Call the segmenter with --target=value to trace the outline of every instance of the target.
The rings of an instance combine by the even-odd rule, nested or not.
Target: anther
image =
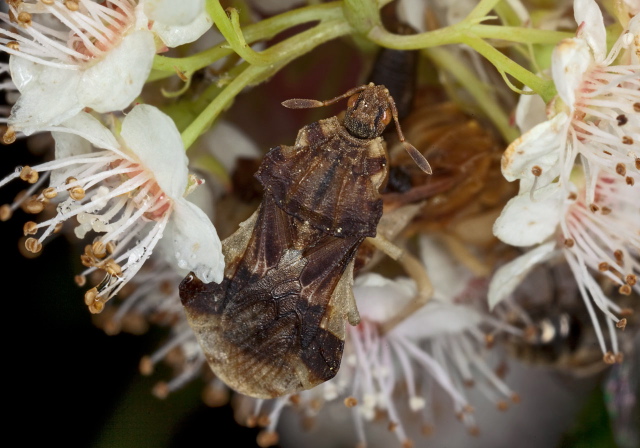
[[[91,314],[98,314],[102,312],[104,308],[105,304],[101,301],[100,300],[94,302],[88,307]]]
[[[632,145],[634,142],[633,138],[629,136],[623,136],[622,139],[622,143],[628,145]]]
[[[629,284],[624,284],[619,287],[618,292],[623,295],[627,295],[627,296],[631,294],[632,290],[631,286],[627,285]]]
[[[84,199],[85,195],[85,191],[82,187],[76,186],[69,191],[69,194],[71,198],[78,201]]]
[[[637,102],[633,104],[634,111],[636,112],[640,112],[640,103],[638,102]]]
[[[24,166],[21,170],[19,177],[24,181],[28,182],[28,183],[32,184],[36,183],[39,177],[39,176],[38,172],[34,170],[30,167],[28,166]]]
[[[519,403],[521,402],[521,398],[520,395],[514,392],[513,392],[510,397],[511,401],[514,403]]]
[[[632,186],[633,186],[635,182],[633,177],[627,176],[625,179],[627,185]]]
[[[30,199],[32,200],[27,201],[23,204],[22,208],[26,213],[33,214],[37,214],[41,212],[44,208],[44,203],[35,199]]]
[[[357,399],[355,397],[351,396],[348,397],[344,399],[344,404],[347,408],[351,408],[355,407],[358,403]]]
[[[423,424],[421,428],[421,434],[424,436],[430,436],[434,433],[435,429],[432,425],[428,424]]]
[[[507,402],[502,400],[501,400],[496,403],[498,411],[504,411],[508,410],[509,406]]]
[[[111,255],[112,254],[115,252],[116,247],[115,243],[114,243],[110,241],[110,242],[107,243],[106,248],[107,254]]]
[[[44,4],[50,6],[54,4],[54,0],[39,0]]]
[[[623,253],[620,249],[614,251],[614,256],[618,264],[622,264],[623,258]]]
[[[616,173],[621,176],[625,176],[626,174],[626,168],[625,164],[621,163],[618,163],[616,166]]]
[[[600,208],[597,204],[593,203],[592,202],[589,206],[590,210],[594,213],[597,212]]]
[[[616,361],[615,355],[610,351],[607,351],[603,356],[603,361],[607,364],[611,365],[615,363]]]
[[[542,168],[536,165],[532,167],[531,171],[534,176],[539,177],[542,173]]]
[[[84,296],[84,302],[86,306],[91,306],[97,299],[98,295],[98,291],[96,287],[94,287],[86,291],[86,292]]]
[[[9,42],[5,45],[10,49],[11,49],[15,51],[19,51],[20,49],[19,43],[16,41],[13,41]]]
[[[601,210],[602,215],[606,215],[610,214],[612,210],[608,207],[604,206]]]
[[[268,416],[269,415],[259,415],[257,421],[257,425],[262,427],[266,427],[270,424],[270,420]]]
[[[96,241],[91,245],[91,249],[93,254],[95,257],[100,259],[105,257],[106,255],[106,246],[100,241]]]
[[[402,443],[402,448],[413,448],[414,446],[414,444],[412,440],[410,439],[405,439]]]
[[[65,180],[65,184],[68,185],[72,183],[78,182],[76,181],[78,180],[74,177],[70,176]]]
[[[289,396],[289,403],[290,401],[293,405],[297,405],[300,403],[301,399],[299,394],[293,394]]]
[[[621,316],[631,316],[634,314],[633,309],[629,308],[624,308],[620,310],[618,314]]]
[[[571,238],[568,238],[564,240],[564,246],[568,248],[570,248],[574,246],[575,245],[575,241]]]
[[[615,354],[615,362],[619,364],[621,364],[622,363],[624,359],[624,354],[621,352],[619,352]]]
[[[626,326],[627,322],[627,320],[626,318],[622,318],[615,324],[617,328],[624,330]]]
[[[77,275],[75,276],[74,277],[74,282],[75,282],[77,286],[82,287],[86,284],[86,277],[83,275]]]
[[[42,245],[37,239],[33,238],[27,238],[25,242],[25,248],[30,252],[36,254],[34,253],[39,253],[42,249]]]
[[[571,192],[571,194],[570,192],[567,198],[569,200],[575,201],[577,198],[577,194],[575,192]]]
[[[71,0],[66,0],[64,4],[65,4],[66,8],[71,11],[78,11],[79,9],[79,5],[77,1]]]
[[[81,254],[83,255],[80,255],[81,264],[86,267],[91,267],[95,266],[94,258],[93,257],[86,254]]]
[[[152,361],[150,357],[148,356],[143,356],[140,361],[139,366],[139,370],[142,375],[147,376],[151,375],[152,374],[154,370],[154,366]]]
[[[600,262],[598,266],[598,270],[601,272],[605,272],[609,270],[609,264],[606,262]]]
[[[32,19],[32,15],[27,12],[23,12],[25,11],[19,13],[17,17],[18,23],[19,23],[24,26],[28,26],[31,25]]]
[[[618,125],[618,126],[622,126],[626,124],[628,122],[628,118],[623,114],[621,114],[616,117],[616,118]]]
[[[637,283],[637,276],[634,274],[629,274],[625,277],[625,281],[628,285],[633,286]]]
[[[387,426],[388,431],[393,432],[397,429],[398,425],[396,422],[389,422],[388,427]]]
[[[122,275],[122,270],[120,265],[113,260],[111,259],[106,262],[106,266],[104,268],[105,271],[110,275],[118,277]]]
[[[635,166],[637,170],[640,170],[640,158],[636,158],[635,161]]]
[[[23,229],[23,233],[25,236],[29,235],[33,235],[37,233],[37,223],[36,223],[32,221],[28,221],[24,224]]]
[[[48,187],[42,191],[42,195],[46,198],[48,199],[52,199],[56,197],[58,193],[57,192],[56,188],[52,187]]]
[[[279,437],[277,433],[273,431],[264,430],[259,433],[256,439],[257,445],[262,448],[267,448],[275,445],[279,442]]]
[[[162,381],[157,382],[152,389],[152,393],[156,398],[161,399],[166,399],[169,394],[170,390],[167,383]]]
[[[6,221],[10,219],[12,215],[12,211],[10,206],[7,204],[3,204],[5,205],[0,206],[0,221]]]

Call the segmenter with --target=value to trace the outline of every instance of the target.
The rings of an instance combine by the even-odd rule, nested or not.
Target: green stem
[[[234,78],[183,132],[182,137],[185,149],[189,148],[194,142],[213,122],[217,117],[233,100],[238,93],[249,84],[256,83],[273,75],[292,60],[310,51],[314,48],[323,43],[349,33],[352,28],[342,20],[318,25],[311,29],[298,34],[275,45],[262,53],[275,62],[269,65],[250,65]]]
[[[400,35],[390,33],[381,27],[374,27],[368,35],[369,39],[381,46],[394,49],[405,50],[421,49],[450,44],[462,43],[465,37],[471,34],[482,38],[499,39],[511,42],[538,44],[554,44],[565,38],[573,37],[573,33],[542,30],[522,27],[514,27],[494,25],[472,24],[461,22],[451,26],[424,33],[409,35]]]
[[[315,21],[324,22],[343,19],[341,2],[332,2],[319,5],[304,7],[278,15],[244,27],[241,31],[247,44],[251,44],[257,41],[268,39],[287,29],[301,24]],[[157,55],[154,59],[153,67],[154,71],[149,78],[149,82],[173,76],[178,71],[183,73],[187,76],[234,52],[226,41],[212,48],[188,57],[180,58],[173,58]]]
[[[462,86],[474,97],[478,106],[493,123],[507,142],[515,140],[518,136],[518,132],[509,123],[509,117],[488,92],[487,86],[478,79],[477,76],[462,63],[461,60],[443,48],[432,48],[423,50],[423,53],[439,67],[443,69],[459,81]]]
[[[548,102],[552,99],[556,92],[552,81],[544,80],[510,59],[501,52],[480,38],[469,36],[463,36],[463,42],[475,50],[483,56],[497,68],[501,72],[512,76],[519,81],[530,88],[536,93],[541,96],[544,101]]]
[[[490,11],[494,8],[496,4],[500,3],[503,0],[481,0],[465,19],[465,21],[475,21],[480,20],[487,16]]]

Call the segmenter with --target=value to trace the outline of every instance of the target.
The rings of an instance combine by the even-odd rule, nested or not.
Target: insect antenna
[[[285,107],[293,109],[299,109],[314,108],[321,107],[333,104],[343,99],[351,96],[366,89],[367,88],[372,86],[372,83],[367,85],[362,85],[351,89],[345,93],[341,95],[334,98],[328,100],[322,101],[311,99],[290,99],[282,102],[281,104]]]
[[[422,153],[419,152],[414,146],[407,142],[402,132],[398,117],[398,112],[394,100],[390,94],[388,96],[388,103],[390,107],[396,128],[397,133],[400,141],[411,158],[421,170],[428,174],[432,174],[432,170],[429,163]]]

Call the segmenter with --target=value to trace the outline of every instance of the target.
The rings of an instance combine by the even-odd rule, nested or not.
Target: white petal
[[[143,104],[135,106],[122,122],[121,135],[127,146],[140,160],[143,165],[153,173],[159,186],[171,198],[175,200],[183,197],[188,181],[188,162],[180,134],[171,118],[153,106]]]
[[[184,25],[170,25],[165,22],[155,21],[152,27],[152,31],[158,35],[165,45],[171,48],[177,47],[181,45],[193,42],[200,38],[202,35],[212,27],[213,22],[211,18],[206,12],[202,12],[192,21]]]
[[[512,293],[527,275],[536,265],[545,261],[552,257],[556,246],[555,242],[551,241],[535,248],[499,268],[493,276],[489,286],[488,299],[490,309],[500,302]]]
[[[574,0],[574,15],[577,25],[582,26],[578,33],[578,37],[585,39],[592,50],[594,55],[595,61],[600,62],[604,60],[606,55],[606,32],[602,12],[594,0]]]
[[[99,62],[85,70],[79,88],[78,95],[82,104],[102,113],[121,110],[129,106],[140,94],[150,72],[153,59],[156,50],[152,32],[140,30],[130,33]]]
[[[593,61],[591,52],[586,41],[579,38],[563,39],[554,49],[552,56],[552,76],[559,95],[567,106],[573,110],[575,101],[575,93],[582,82],[583,76]]]
[[[60,124],[60,126],[56,128],[59,134],[64,132],[77,135],[88,141],[98,148],[113,150],[117,150],[120,146],[113,133],[96,118],[90,114],[85,112],[81,112]],[[56,158],[59,158],[57,151]]]
[[[436,337],[445,334],[458,334],[470,329],[478,326],[482,321],[482,317],[478,312],[467,306],[457,305],[433,301],[407,319],[398,325],[394,331],[404,334],[413,339],[422,339]]]
[[[537,200],[533,202],[528,192],[519,195],[509,200],[502,212],[494,224],[493,231],[494,235],[507,244],[518,246],[529,246],[543,242],[554,233],[562,217],[563,205],[562,189],[557,182],[535,191],[534,196]]]
[[[356,278],[353,289],[354,296],[361,316],[375,322],[382,322],[394,315],[405,304],[415,296],[415,286],[413,282],[406,278],[399,278],[392,280],[375,273],[366,273]]]
[[[92,151],[91,143],[85,139],[74,134],[65,132],[51,132],[55,142],[55,156],[56,160],[76,155],[87,154]],[[71,167],[67,168],[60,168],[51,171],[49,185],[62,185],[69,176],[67,173],[69,169],[73,169],[76,167]]]
[[[539,95],[521,95],[519,99],[515,114],[515,122],[522,134],[527,132],[537,125],[547,120],[546,111],[546,105]],[[529,87],[525,86],[524,91],[532,91]]]
[[[551,119],[536,126],[510,144],[503,155],[502,160],[502,173],[508,181],[525,178],[534,179],[532,169],[537,166],[542,170],[541,184],[543,185],[554,179],[559,171],[558,162],[566,142],[569,122],[567,115],[563,112]]]
[[[21,94],[13,108],[8,123],[28,135],[45,127],[58,124],[75,115],[82,110],[83,106],[80,102],[76,94],[81,76],[79,71],[56,68],[31,62],[18,57],[11,56],[10,65],[12,77]]]
[[[237,159],[241,157],[257,158],[261,156],[261,151],[254,141],[248,138],[247,134],[242,131],[234,125],[221,119],[221,121],[217,122],[213,129],[205,134],[201,140],[209,153],[216,157],[216,158],[228,172],[232,172],[235,168]]]
[[[434,237],[424,235],[419,238],[420,257],[431,280],[434,290],[434,295],[442,300],[451,301],[465,289],[472,276],[472,272],[450,255],[450,250]]]
[[[174,261],[179,268],[193,271],[204,283],[214,282],[219,283],[223,280],[224,266],[224,257],[222,253],[221,244],[215,228],[207,216],[196,206],[185,199],[179,199],[174,202],[174,209],[166,229],[165,238],[172,244]]]
[[[144,10],[145,16],[154,21],[163,22],[164,24],[173,26],[175,25],[180,26],[187,25],[194,21],[198,15],[204,11],[204,0],[172,0],[144,0]]]

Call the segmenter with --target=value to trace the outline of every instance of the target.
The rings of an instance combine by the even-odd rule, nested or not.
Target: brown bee
[[[352,89],[343,95],[327,101],[292,99],[282,104],[290,108],[320,107],[350,96],[343,121],[334,116],[306,126],[299,131],[295,146],[276,146],[265,157],[256,175],[265,191],[261,206],[235,233],[223,242],[226,268],[222,284],[204,284],[191,272],[180,285],[180,294],[188,320],[199,341],[214,373],[237,392],[260,398],[271,398],[311,388],[334,377],[340,367],[345,335],[345,319],[353,326],[360,321],[352,291],[354,255],[366,237],[375,237],[383,206],[379,191],[387,175],[387,157],[381,134],[392,119],[408,153],[425,172],[431,171],[426,159],[405,141],[399,126],[395,103],[384,86],[371,83]]]

